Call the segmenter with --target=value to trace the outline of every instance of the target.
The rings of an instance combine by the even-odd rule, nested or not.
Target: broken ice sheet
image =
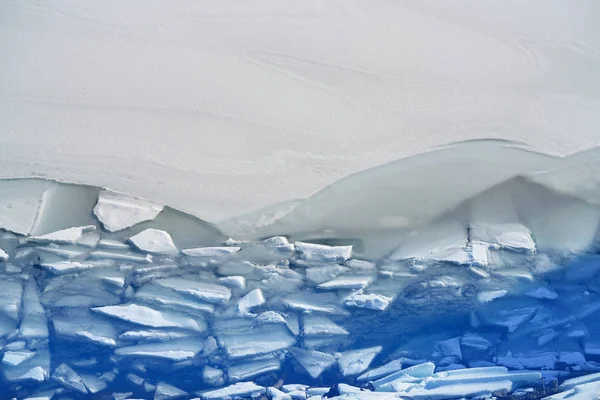
[[[97,203],[93,210],[95,215],[107,231],[114,232],[128,228],[142,222],[152,220],[162,211],[163,207],[149,201],[119,193],[106,190],[102,190],[99,194]]]

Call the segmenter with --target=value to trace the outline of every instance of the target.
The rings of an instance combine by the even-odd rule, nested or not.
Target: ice
[[[298,255],[298,258],[309,262],[333,263],[340,262],[344,262],[351,257],[352,251],[352,246],[331,246],[300,242],[294,242],[295,248]]]
[[[81,374],[80,376],[85,386],[90,394],[95,394],[107,388],[108,384],[106,380],[101,377],[96,376],[91,374]]]
[[[433,375],[436,365],[430,362],[419,364],[413,366],[396,372],[381,378],[372,382],[374,388],[379,391],[390,391],[394,382],[409,382],[429,377]]]
[[[472,225],[469,230],[470,240],[474,242],[478,241],[491,244],[508,250],[530,252],[532,253],[536,251],[536,245],[533,239],[532,234],[528,228],[521,224],[514,224],[508,224],[494,225],[480,224]]]
[[[213,304],[223,304],[228,302],[231,296],[231,290],[224,286],[212,283],[192,281],[181,278],[167,278],[157,280],[155,283],[159,285],[185,294]]]
[[[246,282],[244,277],[242,276],[229,276],[227,277],[223,277],[218,279],[219,282],[231,288],[242,289],[242,290],[246,288]]]
[[[192,358],[202,349],[203,343],[202,339],[184,339],[180,340],[173,340],[165,342],[150,343],[124,347],[120,347],[115,350],[116,355],[124,357],[160,359],[175,362],[188,360]]]
[[[48,182],[30,179],[32,180],[3,180],[0,184],[0,228],[5,230],[23,235],[28,235],[34,229],[38,219],[39,211],[43,206],[46,199],[45,195],[50,186]]]
[[[190,334],[185,332],[178,332],[155,330],[144,330],[142,331],[126,331],[119,335],[119,340],[126,341],[159,341],[161,342],[185,338],[190,336]]]
[[[152,262],[153,258],[151,254],[142,255],[131,252],[122,252],[118,250],[95,250],[89,254],[88,258],[99,260],[112,260],[130,262],[145,264]]]
[[[259,263],[267,263],[276,262],[283,259],[287,259],[291,258],[295,250],[295,246],[289,242],[286,237],[276,236],[278,237],[272,237],[257,243],[246,245],[240,253],[239,255],[245,259]]]
[[[146,306],[134,304],[125,304],[121,305],[98,307],[92,308],[93,311],[112,317],[137,324],[157,328],[178,328],[189,329],[197,331],[203,331],[207,328],[204,321],[200,319],[193,319],[183,314],[165,310],[156,310]]]
[[[96,226],[92,225],[86,225],[88,226],[74,227],[68,228],[38,236],[29,236],[26,240],[30,242],[41,243],[70,244],[77,244],[81,240],[83,235],[86,233],[96,230]]]
[[[402,370],[404,362],[403,359],[397,359],[390,362],[377,368],[368,371],[358,377],[356,381],[370,381],[378,379],[396,372]]]
[[[160,381],[156,386],[154,397],[154,400],[160,400],[175,399],[187,396],[189,395],[186,392],[178,388]]]
[[[285,393],[274,387],[268,387],[266,393],[269,399],[272,400],[292,400],[291,396]]]
[[[260,359],[242,362],[237,362],[228,368],[228,373],[229,381],[233,383],[235,382],[247,380],[255,377],[279,370],[280,368],[280,360],[276,357],[266,357]]]
[[[117,332],[117,328],[112,324],[101,317],[93,314],[87,310],[70,310],[66,312],[61,310],[54,315],[53,320],[53,324],[55,333],[58,337],[71,339],[79,341],[96,343],[101,346],[116,347]]]
[[[54,262],[44,263],[40,264],[41,267],[51,272],[56,275],[60,275],[73,273],[80,272],[92,269],[98,267],[98,264],[90,262],[66,261],[60,261]]]
[[[195,248],[182,250],[182,254],[186,257],[186,263],[189,265],[204,267],[214,263],[220,263],[236,254],[241,249],[238,247],[202,247],[200,248]]]
[[[20,337],[28,339],[37,338],[47,338],[49,334],[48,329],[48,325],[44,309],[41,304],[38,294],[38,289],[33,277],[26,282],[23,297],[23,310],[21,324],[19,328],[20,332]]]
[[[32,358],[36,353],[28,350],[24,350],[22,351],[6,351],[1,359],[3,363],[9,366],[16,366],[27,360]]]
[[[252,382],[239,382],[232,385],[216,390],[204,392],[200,394],[202,400],[221,400],[232,399],[253,398],[265,393],[265,388]]]
[[[351,376],[360,374],[367,369],[373,360],[382,350],[381,346],[362,349],[348,350],[339,354],[337,357],[340,370],[343,376]]]
[[[106,239],[102,239],[98,242],[97,247],[100,248],[116,250],[129,250],[130,248],[129,244],[124,243],[117,240]]]
[[[545,287],[538,287],[526,293],[527,296],[539,299],[544,299],[553,300],[557,299],[558,295],[553,289]]]
[[[103,225],[106,230],[110,232],[116,232],[133,226],[139,223],[152,220],[162,211],[163,207],[146,200],[107,190],[103,190],[99,192],[98,201],[93,210],[94,214]]]
[[[306,314],[304,317],[303,325],[303,329],[304,335],[308,337],[313,336],[317,336],[348,335],[348,331],[342,327],[336,324],[328,318],[320,315]]]
[[[53,380],[67,388],[84,394],[88,393],[87,389],[80,376],[70,367],[66,364],[63,363],[56,368],[51,376],[52,380]]]
[[[326,290],[353,289],[363,289],[369,285],[375,278],[368,276],[340,276],[326,282],[322,283],[317,286],[319,289]]]
[[[129,238],[129,241],[137,248],[142,251],[155,254],[161,254],[174,255],[179,253],[179,251],[175,245],[170,235],[165,231],[152,228],[149,228]]]
[[[21,300],[23,292],[23,281],[18,278],[2,278],[0,281],[0,314],[10,318],[15,321],[19,319],[21,307]]]
[[[335,356],[314,350],[308,350],[297,348],[291,348],[289,351],[295,359],[313,379],[317,379],[324,371],[333,366],[336,362]]]
[[[259,289],[254,289],[241,298],[238,303],[238,310],[241,315],[247,314],[254,308],[262,305],[265,303],[265,299],[261,290]]]
[[[273,325],[264,325],[254,329],[250,332],[230,333],[225,333],[218,336],[218,341],[230,358],[240,358],[265,354],[285,349],[294,345],[296,340],[288,331],[286,327]]]
[[[203,370],[202,378],[205,383],[211,386],[220,386],[224,384],[224,372],[221,370],[207,365]]]
[[[512,369],[522,370],[525,369],[554,369],[559,356],[553,352],[548,352],[536,354],[530,356],[521,354],[514,355],[510,352],[509,352],[503,356],[497,356],[497,364],[505,366]]]
[[[177,292],[169,288],[161,286],[155,282],[143,286],[135,292],[135,297],[137,301],[146,303],[150,305],[160,305],[185,310],[201,311],[212,314],[214,311],[215,307],[211,304],[199,301]]]
[[[487,303],[504,296],[509,292],[506,290],[496,290],[494,291],[485,291],[478,293],[477,298],[480,303]]]
[[[329,265],[314,267],[307,268],[305,273],[306,275],[306,279],[316,284],[321,284],[349,271],[349,268],[338,264]]]
[[[372,293],[370,294],[366,294],[361,291],[358,291],[353,293],[344,299],[344,304],[348,307],[354,307],[374,310],[383,311],[389,306],[393,299],[392,297]]]
[[[9,258],[8,252],[7,254],[1,247],[0,250],[0,261],[7,261]]]
[[[292,309],[308,312],[318,312],[335,315],[347,315],[348,313],[338,305],[339,302],[335,296],[335,295],[326,293],[322,294],[312,294],[308,295],[303,293],[296,293],[298,294],[293,294],[283,299],[283,303],[288,307]]]

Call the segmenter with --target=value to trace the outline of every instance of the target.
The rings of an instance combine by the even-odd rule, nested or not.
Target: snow
[[[171,237],[167,232],[153,228],[149,228],[129,238],[129,240],[134,246],[143,251],[155,254],[176,254],[179,252],[176,246],[175,246]]]
[[[133,226],[142,222],[152,220],[162,211],[163,207],[146,200],[115,192],[108,190],[102,190],[98,196],[98,201],[93,210],[94,214],[103,225],[105,229],[111,232],[119,231]]]

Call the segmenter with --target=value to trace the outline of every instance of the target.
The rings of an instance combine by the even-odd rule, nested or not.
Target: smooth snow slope
[[[152,199],[215,222],[278,202],[306,197],[346,175],[457,140],[492,137],[530,142],[544,152],[564,155],[599,144],[600,111],[600,26],[597,21],[600,4],[596,1],[464,1],[374,2],[353,0],[289,2],[262,0],[250,2],[133,0],[129,1],[3,0],[0,9],[0,178],[38,176],[103,186]]]

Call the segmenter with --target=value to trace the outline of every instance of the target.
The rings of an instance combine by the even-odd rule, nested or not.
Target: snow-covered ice
[[[103,225],[106,230],[110,232],[119,231],[133,226],[142,222],[152,220],[162,211],[163,207],[146,200],[107,190],[102,190],[99,194],[98,201],[93,210],[95,215]]]
[[[148,253],[159,254],[177,254],[178,250],[168,232],[152,228],[149,228],[129,238],[129,241],[137,248]]]

